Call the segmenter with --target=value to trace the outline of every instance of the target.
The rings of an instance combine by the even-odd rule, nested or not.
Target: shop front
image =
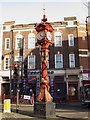
[[[9,98],[10,96],[10,84],[9,77],[4,77],[2,78],[1,89],[1,96],[5,95],[6,98]]]
[[[34,95],[34,100],[36,101],[37,96],[39,95],[40,85],[40,77],[33,75],[35,76],[29,76],[28,79],[27,87],[28,85],[27,89],[28,87],[27,92],[27,93],[29,96],[31,92],[31,90]]]
[[[66,102],[67,98],[67,94],[66,83],[64,80],[64,76],[63,75],[61,76],[54,76],[54,80],[53,85],[54,83],[54,88],[53,99],[56,104],[59,104],[63,102]]]

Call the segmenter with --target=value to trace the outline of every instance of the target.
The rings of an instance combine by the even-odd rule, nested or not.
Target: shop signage
[[[26,79],[22,79],[22,85],[23,95],[26,91]]]
[[[30,75],[35,75],[42,74],[42,72],[40,71],[32,71],[27,73]],[[48,74],[53,74],[55,72],[53,71],[48,71]]]
[[[30,96],[28,95],[24,95],[24,99],[30,100]]]

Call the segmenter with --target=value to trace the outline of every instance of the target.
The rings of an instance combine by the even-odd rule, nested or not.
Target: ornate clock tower
[[[52,98],[49,92],[49,88],[50,88],[49,84],[48,69],[47,71],[48,61],[48,56],[49,52],[48,48],[51,44],[52,46],[52,33],[54,29],[53,28],[50,24],[51,23],[45,22],[47,21],[47,17],[46,19],[45,15],[43,15],[43,18],[41,23],[37,25],[37,27],[35,28],[37,32],[37,41],[38,43],[41,47],[41,54],[42,68],[41,66],[42,70],[42,73],[40,87],[40,92],[38,98],[37,96],[37,101],[34,105],[34,111],[35,115],[46,118],[49,117],[55,116],[55,105],[52,101]]]

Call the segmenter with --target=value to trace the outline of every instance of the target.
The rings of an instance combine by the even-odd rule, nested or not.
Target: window
[[[16,37],[16,49],[18,49],[22,48],[22,35],[20,34],[19,33]]]
[[[35,69],[35,55],[31,55],[29,56],[28,57],[28,69]]]
[[[74,35],[73,34],[69,34],[68,37],[69,42],[69,46],[74,46]]]
[[[68,26],[73,26],[74,24],[74,22],[72,21],[68,21]]]
[[[15,61],[18,61],[16,62],[21,61],[22,63],[22,56],[15,56]]]
[[[10,48],[10,38],[5,38],[5,50],[11,49]]]
[[[85,40],[85,36],[82,36],[82,40]]]
[[[6,26],[3,26],[3,30],[6,30]]]
[[[62,36],[61,32],[55,32],[54,37],[55,42],[55,46],[59,47],[62,46]]]
[[[9,57],[5,57],[4,66],[5,64],[4,69],[7,70],[9,69]]]
[[[3,31],[10,31],[10,25],[4,25],[3,27]]]
[[[63,68],[63,55],[61,54],[55,54],[55,68]]]
[[[30,33],[28,36],[28,48],[35,48],[35,34],[34,33]]]
[[[73,67],[75,67],[75,54],[69,54],[69,62],[70,68]]]
[[[83,80],[89,80],[89,76],[88,73],[84,73],[82,74]]]

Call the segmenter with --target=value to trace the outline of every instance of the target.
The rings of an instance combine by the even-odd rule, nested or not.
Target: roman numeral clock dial
[[[40,31],[37,35],[37,39],[40,40],[42,40],[43,39],[45,35],[44,31]]]

